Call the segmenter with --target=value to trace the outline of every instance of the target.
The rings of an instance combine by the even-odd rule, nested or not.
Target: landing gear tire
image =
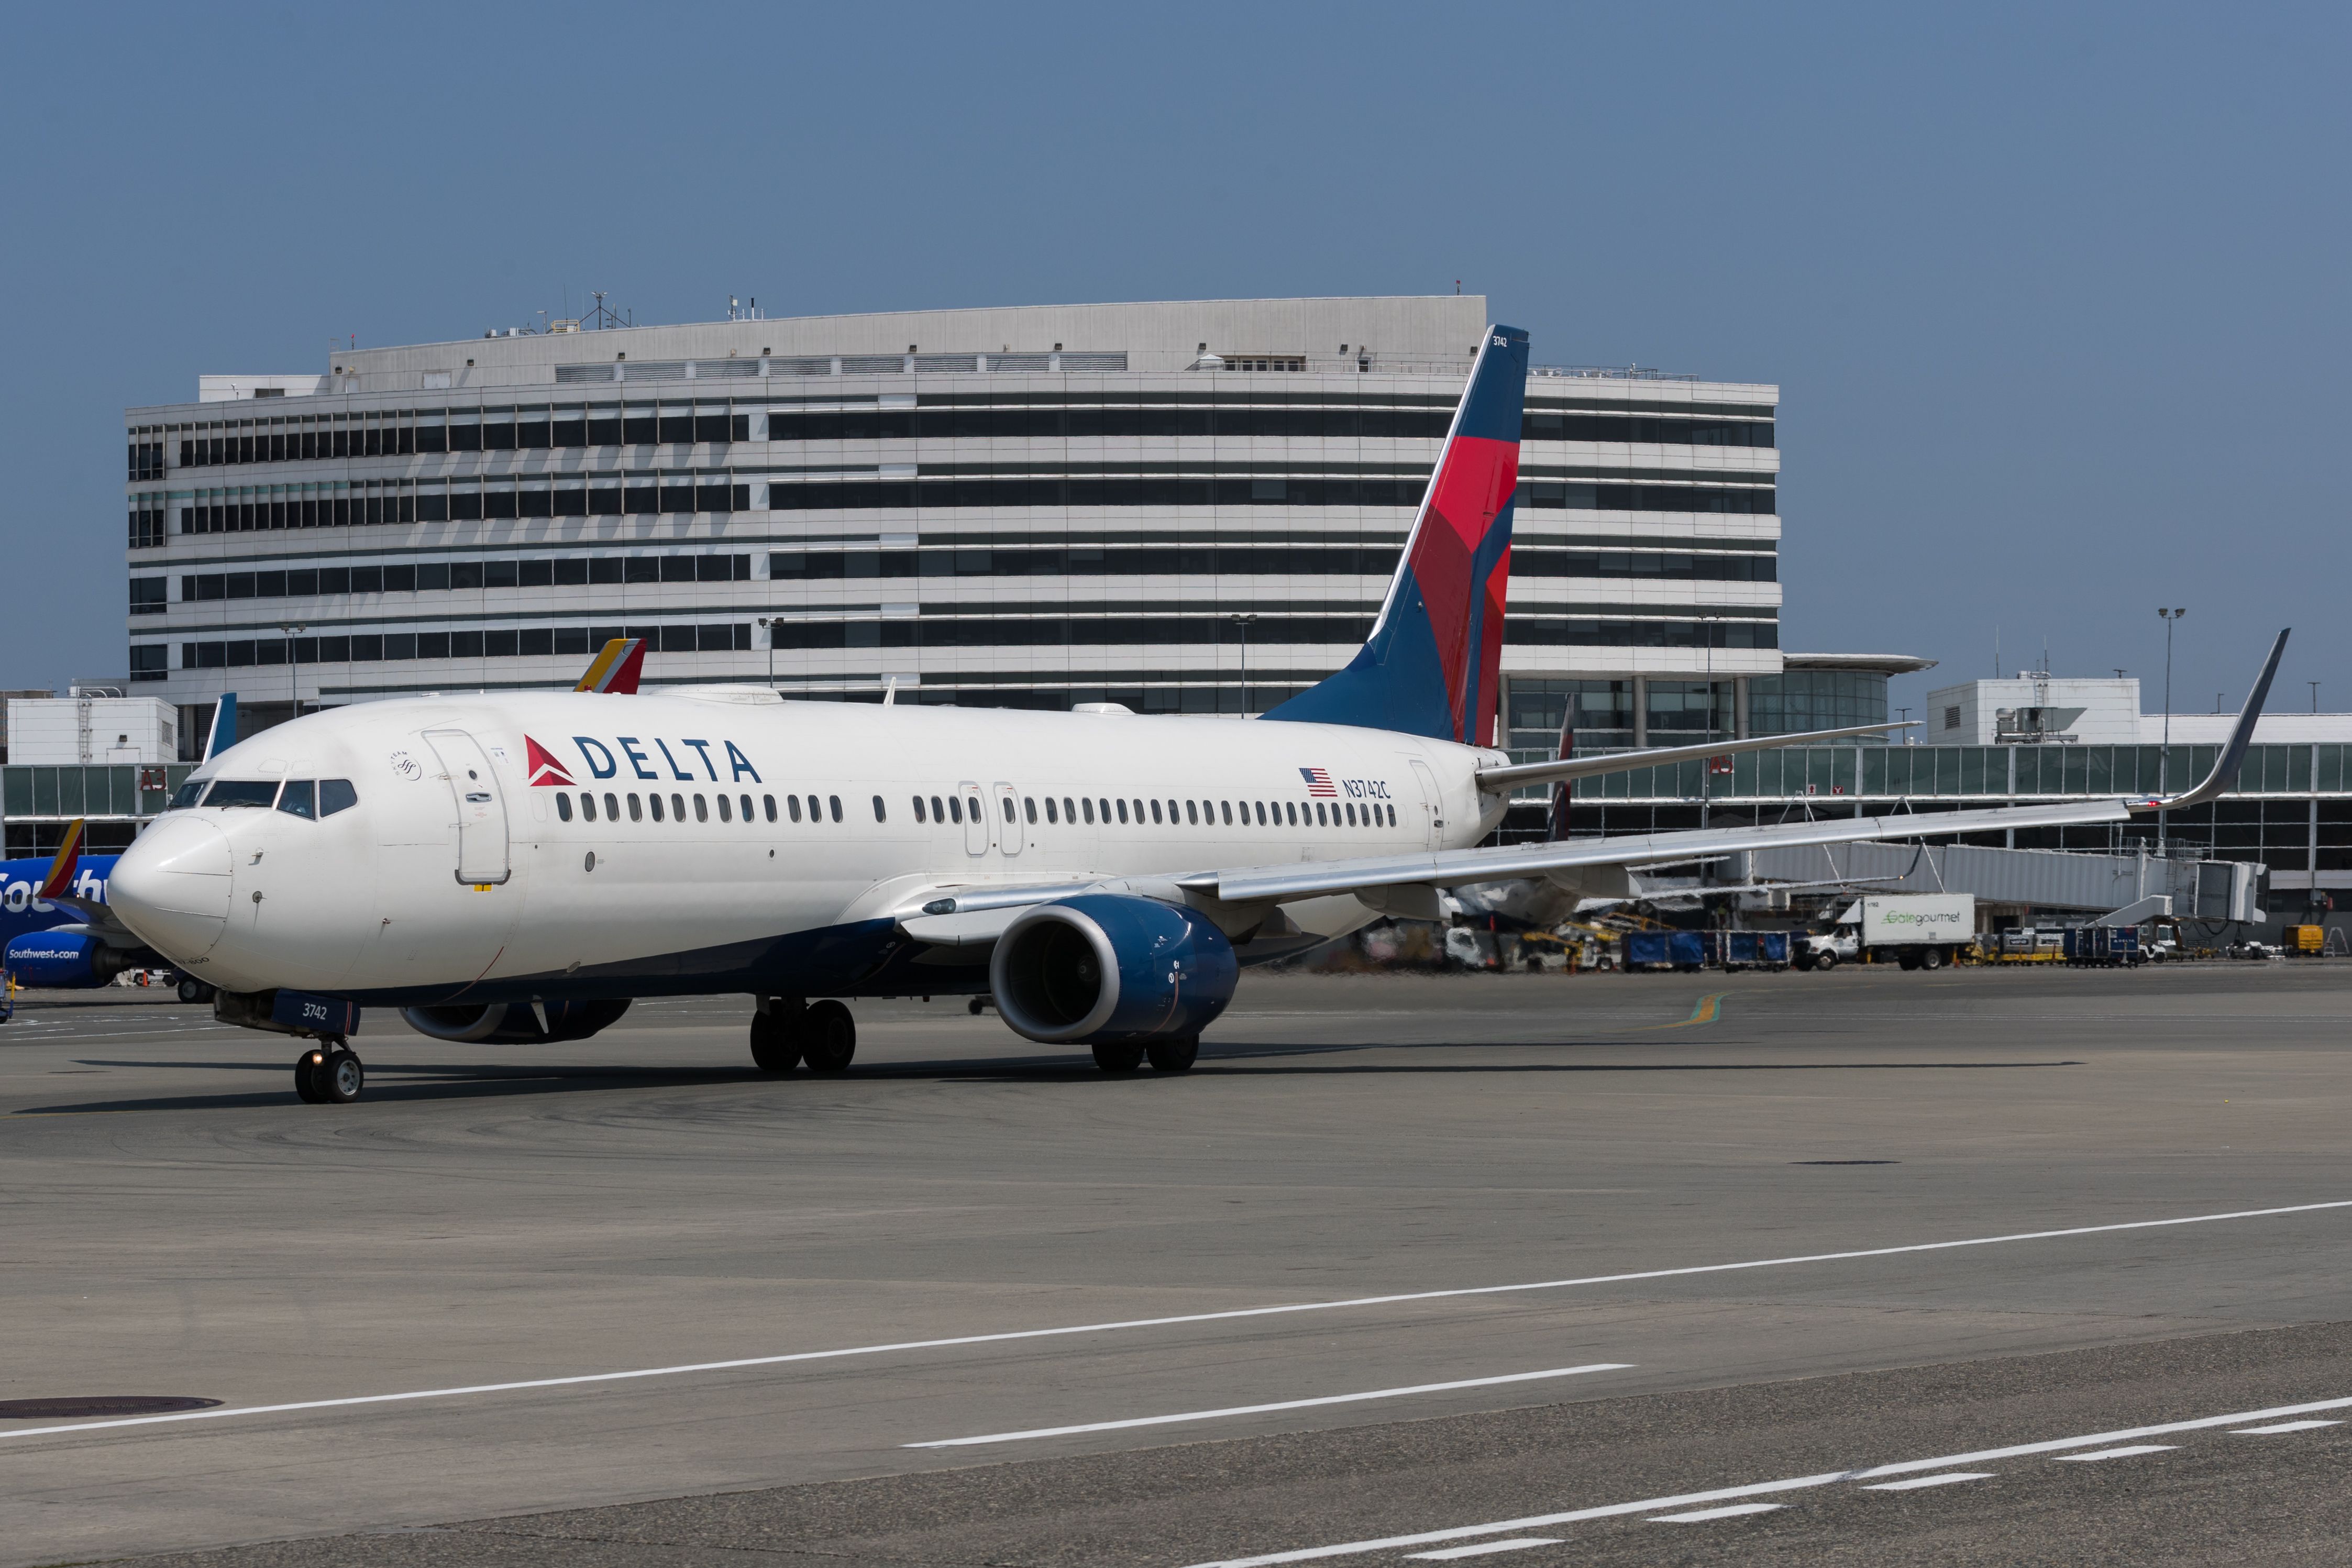
[[[1150,1064],[1155,1071],[1167,1074],[1179,1074],[1190,1071],[1196,1060],[1199,1046],[1199,1037],[1192,1037],[1180,1040],[1151,1043],[1146,1049]]]
[[[315,1081],[315,1069],[325,1062],[324,1050],[305,1050],[294,1064],[295,1084],[298,1095],[303,1102],[312,1104],[325,1103]]]
[[[179,998],[183,1003],[196,1004],[210,1000],[214,993],[212,987],[192,976],[183,976],[177,983],[176,990]]]
[[[810,1070],[821,1074],[835,1074],[845,1071],[852,1062],[856,1048],[856,1026],[849,1009],[838,1001],[825,999],[809,1006],[801,1031],[801,1053]]]
[[[324,1062],[313,1069],[312,1083],[321,1104],[353,1104],[361,1098],[364,1085],[364,1070],[359,1058],[347,1047],[339,1046],[327,1053]]]
[[[1129,1044],[1097,1044],[1091,1049],[1097,1068],[1107,1073],[1118,1074],[1131,1073],[1140,1066],[1145,1055],[1144,1047]]]
[[[754,1063],[762,1072],[787,1073],[800,1064],[803,1052],[798,1030],[799,1017],[783,1011],[780,1003],[770,1010],[754,1013],[750,1030],[750,1049]]]

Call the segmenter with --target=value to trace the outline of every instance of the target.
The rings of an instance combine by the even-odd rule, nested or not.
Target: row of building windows
[[[643,479],[398,482],[369,487],[288,485],[204,493],[179,506],[181,533],[194,534],[461,521],[734,513],[753,510],[752,485],[722,473]],[[782,482],[768,485],[768,510],[787,512],[958,508],[1217,506],[1419,506],[1426,479],[1378,478],[1214,478],[1203,477],[1070,478],[1041,477]],[[1514,500],[1536,509],[1771,515],[1777,507],[1776,489],[1768,486],[1633,485],[1523,481]],[[132,547],[163,543],[141,508],[133,513]]]
[[[769,577],[783,582],[934,576],[1365,575],[1385,577],[1393,574],[1400,552],[1393,548],[1307,545],[1167,545],[1129,548],[1074,545],[1066,547],[772,552]],[[1530,576],[1748,582],[1776,582],[1777,557],[1759,552],[1580,552],[1516,544],[1512,563],[1514,574]]]
[[[362,566],[182,574],[180,599],[186,602],[405,592],[467,591],[532,586],[751,581],[753,557],[747,553],[527,558],[520,560],[463,560]],[[134,612],[140,605],[142,587],[160,605],[164,577],[131,578]]]
[[[303,664],[584,655],[613,638],[625,637],[643,638],[649,651],[670,653],[750,651],[753,645],[751,624],[703,624],[649,626],[491,629],[247,639],[182,643],[182,668],[190,669],[285,665],[290,661]],[[166,653],[168,644],[132,647],[135,679],[142,652],[152,658]]]
[[[583,655],[614,637],[643,637],[650,650],[667,653],[749,651],[755,646],[750,623],[658,626],[487,629],[183,642],[181,664],[186,668],[396,660]],[[774,649],[1155,646],[1222,646],[1240,640],[1230,616],[1079,618],[908,617],[876,620],[780,622],[769,628]],[[1769,622],[1708,626],[1690,622],[1594,620],[1514,616],[1511,640],[1524,644],[1631,647],[1701,647],[1711,631],[1716,647],[1768,648],[1778,646],[1778,626]],[[1252,645],[1351,646],[1370,635],[1370,616],[1261,616],[1246,633]],[[166,645],[132,646],[133,679],[162,679]]]
[[[1453,408],[1238,406],[1024,406],[768,408],[722,401],[394,411],[374,414],[247,419],[173,427],[181,468],[458,451],[583,448],[640,445],[722,445],[758,439],[788,442],[907,439],[981,440],[1213,437],[1306,439],[1442,439],[1451,426]],[[1776,443],[1773,419],[1529,412],[1523,416],[1522,439],[1769,448]],[[163,477],[165,443],[136,439],[128,445],[130,479],[135,481]]]

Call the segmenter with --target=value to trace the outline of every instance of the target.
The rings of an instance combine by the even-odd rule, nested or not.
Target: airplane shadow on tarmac
[[[1800,1061],[1332,1061],[1331,1057],[1371,1050],[1388,1054],[1500,1050],[1588,1050],[1599,1046],[1640,1050],[1633,1042],[1470,1042],[1254,1047],[1241,1043],[1202,1058],[1190,1075],[1102,1074],[1087,1055],[1076,1053],[972,1060],[875,1063],[827,1079],[802,1072],[773,1076],[751,1068],[677,1068],[510,1063],[369,1065],[366,1100],[370,1102],[432,1101],[751,1084],[784,1088],[866,1081],[1097,1085],[1106,1091],[1153,1083],[1178,1085],[1190,1079],[1271,1076],[1871,1071],[2033,1070],[2084,1066],[2081,1060]],[[193,1110],[224,1110],[299,1103],[289,1084],[282,1089],[149,1096],[31,1108],[8,1113],[8,1119]],[[164,1071],[290,1074],[290,1064],[251,1060],[194,1061],[76,1058],[78,1067]]]

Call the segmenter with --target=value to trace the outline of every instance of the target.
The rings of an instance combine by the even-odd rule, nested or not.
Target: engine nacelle
[[[93,988],[110,984],[120,974],[140,964],[128,950],[113,947],[90,931],[62,928],[18,935],[8,942],[0,964],[14,973],[22,986],[49,988]]]
[[[1035,907],[1014,919],[995,943],[990,963],[992,993],[1004,1023],[1027,1038],[1047,1044],[1135,1043],[1194,1037],[1223,1012],[1235,992],[1239,967],[1232,944],[1213,921],[1189,908],[1129,895],[1083,894]]]
[[[402,1010],[402,1017],[412,1028],[433,1038],[459,1043],[552,1043],[587,1038],[618,1020],[632,1005],[628,999],[587,1001],[563,1001],[532,1004],[488,1004],[409,1007]]]

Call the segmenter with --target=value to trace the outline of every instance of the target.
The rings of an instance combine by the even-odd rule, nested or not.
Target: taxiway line
[[[1466,1287],[890,1342],[644,1368],[255,1405],[236,1406],[0,1430],[0,1440],[530,1391],[825,1361],[1317,1312],[1647,1281],[2271,1217],[2352,1208],[2352,1199],[1758,1259],[1491,1286]]]

